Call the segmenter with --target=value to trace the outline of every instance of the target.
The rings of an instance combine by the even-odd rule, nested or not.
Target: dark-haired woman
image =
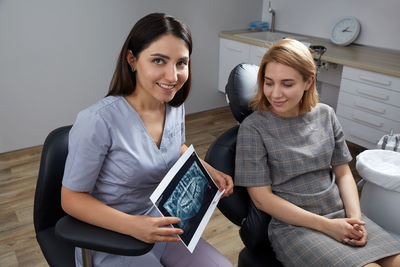
[[[142,18],[135,24],[122,48],[108,94],[104,99],[79,113],[70,133],[69,142],[69,151],[66,163],[61,197],[63,209],[71,215],[81,220],[101,227],[132,236],[149,243],[155,243],[154,248],[148,253],[142,256],[133,257],[112,255],[101,252],[92,252],[93,266],[233,266],[230,262],[202,239],[191,255],[180,241],[178,235],[184,233],[181,229],[165,227],[169,225],[178,223],[180,219],[175,217],[161,217],[150,201],[149,196],[182,153],[186,150],[185,139],[184,108],[183,104],[190,90],[190,56],[192,49],[192,39],[189,29],[184,24],[172,17],[159,13],[153,13]],[[205,166],[221,189],[226,189],[226,194],[232,193],[233,183],[230,177],[205,164]],[[77,248],[76,255],[76,265],[81,265],[80,252]]]

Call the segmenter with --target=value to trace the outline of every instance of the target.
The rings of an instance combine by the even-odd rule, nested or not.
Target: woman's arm
[[[324,217],[307,211],[287,201],[276,195],[272,191],[271,186],[263,186],[259,187],[249,187],[248,190],[250,196],[255,206],[259,209],[269,214],[275,218],[282,221],[293,225],[305,227],[320,231],[324,229],[326,224],[328,223],[328,219]]]
[[[363,235],[353,227],[352,224],[362,224],[361,220],[353,219],[330,219],[307,211],[275,195],[272,191],[271,186],[264,186],[260,187],[249,187],[248,190],[250,197],[257,208],[269,214],[275,218],[289,224],[309,228],[322,232],[340,242],[342,242],[345,238],[349,238],[349,236],[356,236],[360,238]],[[352,245],[359,245],[358,244],[349,244]]]
[[[359,198],[357,187],[355,181],[348,164],[344,164],[342,165],[334,166],[333,170],[335,174],[336,181],[344,206],[346,213],[347,218],[353,218],[357,219],[361,221],[361,224],[357,223],[353,224],[353,228],[357,230],[363,234],[361,237],[352,235],[348,236],[353,243],[354,241],[357,245],[361,246],[366,244],[368,235],[363,225],[366,224],[362,221],[361,212]]]
[[[358,192],[354,179],[348,164],[341,165],[335,166],[332,168],[336,178],[336,183],[339,189],[340,194],[344,205],[347,217],[352,218],[356,218],[361,220],[361,213]]]
[[[161,217],[161,218],[142,215],[131,215],[124,213],[104,204],[93,197],[89,193],[73,191],[63,186],[61,192],[61,204],[65,212],[82,221],[110,230],[124,234],[129,235],[148,243],[161,242],[177,242],[181,240],[176,235],[184,233],[181,229],[176,228],[162,227],[167,225],[179,223],[180,219],[176,217]]]
[[[204,160],[200,159],[200,160],[203,165],[207,170],[218,186],[220,191],[221,191],[225,189],[225,191],[222,197],[230,195],[233,191],[233,181],[231,177],[231,176],[217,170],[210,165],[206,162]],[[188,148],[185,144],[181,144],[181,156]]]

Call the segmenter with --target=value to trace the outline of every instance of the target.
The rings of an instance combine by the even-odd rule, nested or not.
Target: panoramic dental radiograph
[[[189,220],[195,216],[196,216],[200,209],[202,204],[205,192],[207,188],[208,182],[201,170],[196,162],[193,162],[193,164],[182,178],[168,199],[163,206],[171,215],[179,217],[182,220],[177,224],[181,229],[185,229]]]

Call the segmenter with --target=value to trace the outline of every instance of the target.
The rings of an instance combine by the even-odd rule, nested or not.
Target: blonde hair
[[[300,103],[300,114],[311,111],[312,108],[315,107],[319,100],[316,85],[316,68],[311,54],[307,47],[299,41],[290,39],[285,39],[273,45],[266,53],[263,57],[260,65],[257,78],[258,88],[257,94],[250,101],[251,108],[255,111],[260,111],[269,110],[271,105],[265,96],[263,90],[266,65],[271,62],[275,62],[289,66],[296,70],[301,74],[303,81],[307,81],[311,76],[315,76],[310,86],[309,90],[305,91]]]

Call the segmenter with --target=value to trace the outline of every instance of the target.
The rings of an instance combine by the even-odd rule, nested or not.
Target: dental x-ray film
[[[219,200],[223,193],[219,191],[217,186],[200,161],[192,145],[191,145],[183,155],[179,159],[165,176],[154,192],[150,197],[152,202],[164,216],[180,217],[181,221],[173,226],[181,229],[185,232],[179,237],[191,253],[192,253],[200,238]]]

